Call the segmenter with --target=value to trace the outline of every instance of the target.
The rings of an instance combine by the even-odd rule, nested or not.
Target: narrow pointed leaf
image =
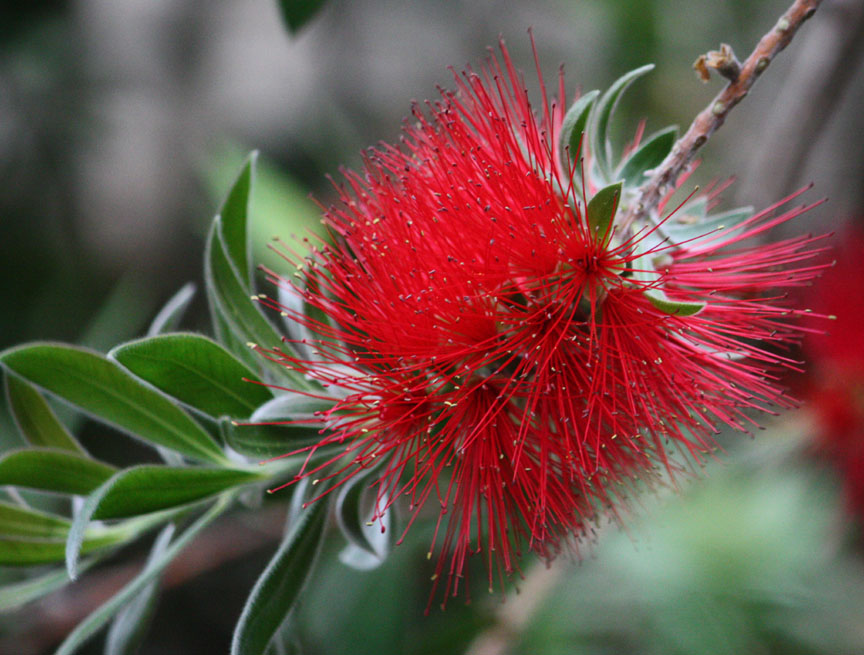
[[[159,393],[143,384],[114,362],[97,353],[68,345],[43,343],[23,346],[3,352],[0,356],[0,362],[16,374],[39,386],[100,420],[143,440],[172,449],[195,459],[222,464],[226,461],[223,453],[210,436],[181,409]]]
[[[289,425],[257,425],[239,424],[225,419],[222,423],[223,436],[226,442],[233,450],[247,457],[264,460],[282,456],[287,454],[319,443],[327,434],[321,432],[323,426]]]
[[[697,303],[673,301],[656,291],[646,291],[645,294],[653,306],[657,309],[667,314],[681,316],[690,316],[696,314],[705,307],[705,303]]]
[[[622,167],[617,177],[622,178],[627,186],[636,186],[642,184],[645,180],[645,173],[659,166],[671,151],[677,137],[677,127],[673,126],[656,133],[650,137],[634,152],[628,158]]]
[[[80,454],[50,449],[27,449],[8,453],[0,459],[0,485],[11,485],[33,489],[69,494],[85,495],[96,489],[117,471],[114,467]]]
[[[67,543],[66,554],[67,567],[71,578],[75,577],[80,545],[92,519],[110,519],[132,517],[191,504],[234,487],[265,479],[263,474],[233,469],[177,468],[162,466],[144,465],[120,471],[87,497],[84,504],[74,518]]]
[[[119,592],[92,613],[72,631],[56,651],[55,655],[72,655],[85,642],[103,627],[121,609],[138,595],[148,584],[159,576],[170,563],[194,538],[220,515],[228,506],[228,498],[223,497],[189,527],[155,560],[148,563],[141,572]]]
[[[18,582],[3,585],[0,589],[0,612],[13,610],[33,601],[52,593],[68,584],[69,580],[67,572],[62,568],[56,568],[41,575]],[[96,559],[91,559],[81,563],[81,570],[87,569],[95,563]]]
[[[235,629],[230,655],[259,655],[263,653],[297,600],[310,574],[317,556],[324,531],[326,515],[326,503],[320,501],[312,504],[304,513],[283,541],[280,547],[255,585]]]
[[[608,133],[609,123],[615,108],[622,94],[631,83],[654,68],[653,63],[630,71],[618,79],[602,96],[597,104],[591,130],[593,151],[600,169],[608,179],[612,177],[612,169],[610,162],[612,156]]]
[[[377,522],[372,526],[366,526],[370,513],[364,510],[362,501],[365,493],[369,488],[370,480],[375,474],[375,467],[361,475],[353,476],[350,480],[342,485],[336,499],[335,512],[336,522],[346,539],[352,544],[372,555],[380,556],[380,554],[370,539],[370,530],[380,530],[380,526]]]
[[[32,385],[13,375],[8,375],[7,380],[7,399],[13,417],[21,433],[30,444],[36,447],[52,448],[85,454],[83,449],[60,421],[43,396]]]
[[[599,94],[599,90],[594,90],[581,96],[575,101],[566,114],[561,127],[560,144],[560,158],[562,163],[575,162],[580,152],[580,146],[582,142],[582,136],[585,132],[591,110]]]
[[[51,514],[2,502],[0,502],[0,537],[9,536],[16,536],[23,537],[65,539],[71,524],[67,519]]]
[[[0,535],[0,565],[11,566],[30,566],[62,562],[64,560],[66,540],[61,538],[43,538]],[[103,535],[89,536],[82,540],[80,547],[80,553],[85,554],[121,543],[124,539],[119,534],[109,533]]]
[[[622,182],[605,187],[597,192],[589,202],[587,208],[587,219],[592,236],[596,239],[602,239],[606,241],[611,237],[613,220],[620,202],[622,187]]]
[[[225,416],[247,417],[259,406],[273,398],[272,392],[260,383],[258,376],[219,344],[203,336],[194,334],[169,334],[134,341],[115,348],[109,355],[137,376],[178,400],[213,417]]]
[[[248,224],[251,206],[251,192],[254,181],[255,171],[258,154],[256,150],[249,155],[220,209],[222,233],[227,253],[240,276],[241,281],[247,290],[251,289],[251,273],[249,255],[249,247]]]
[[[196,288],[193,283],[187,283],[171,298],[159,312],[151,324],[148,330],[148,336],[154,336],[166,332],[176,331],[185,313],[195,294]]]
[[[213,223],[207,245],[205,259],[205,276],[215,306],[214,311],[223,318],[237,342],[256,345],[270,349],[282,346],[282,337],[262,314],[259,308],[239,279],[238,275],[228,257],[221,234],[221,220],[217,217]],[[311,387],[302,375],[260,356],[256,358],[259,366],[264,366],[278,378],[287,379],[291,386],[301,389],[307,389]]]

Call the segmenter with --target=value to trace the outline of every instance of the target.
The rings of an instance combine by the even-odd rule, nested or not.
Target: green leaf
[[[247,417],[259,406],[273,398],[272,392],[261,384],[257,375],[217,343],[203,336],[194,334],[169,334],[137,340],[115,348],[108,354],[137,376],[178,400],[211,416]]]
[[[7,380],[7,399],[13,417],[21,433],[30,444],[37,447],[52,448],[85,454],[83,449],[60,421],[44,398],[33,386],[13,375],[8,375]]]
[[[590,114],[600,90],[594,90],[577,98],[565,116],[562,124],[559,145],[561,162],[575,162],[580,150],[582,138]]]
[[[668,299],[662,291],[655,290],[645,291],[645,295],[655,308],[667,314],[681,316],[690,316],[698,313],[705,307],[706,303],[696,303],[675,301]]]
[[[321,427],[296,425],[251,425],[237,424],[229,420],[225,420],[221,423],[225,442],[237,452],[245,456],[264,460],[274,458],[318,443],[327,435],[321,433]]]
[[[2,502],[0,502],[0,536],[11,536],[65,539],[71,524],[67,519],[51,514]]]
[[[178,328],[179,324],[194,296],[197,287],[192,283],[187,283],[164,305],[152,322],[148,330],[148,336],[154,336],[166,332],[174,331]]]
[[[638,149],[632,153],[621,168],[617,177],[622,178],[627,186],[638,186],[645,181],[645,172],[653,169],[660,165],[670,152],[677,137],[677,126],[671,126],[654,134],[642,143]]]
[[[254,150],[248,157],[220,209],[223,239],[226,250],[246,289],[251,289],[251,273],[249,257],[249,239],[247,226],[250,213],[251,192],[253,184],[258,153]]]
[[[612,156],[608,135],[609,122],[616,106],[622,94],[631,83],[654,68],[654,64],[648,64],[627,73],[616,81],[603,95],[600,99],[592,122],[591,141],[594,155],[601,171],[608,179],[612,179],[612,167],[610,163]]]
[[[65,539],[50,539],[30,537],[0,536],[0,565],[17,566],[30,566],[62,562],[65,554]],[[104,548],[115,545],[125,540],[124,536],[114,533],[105,534],[84,538],[80,546],[80,553],[85,554]]]
[[[326,503],[320,501],[314,503],[308,508],[283,541],[280,547],[256,583],[247,601],[235,630],[230,655],[260,655],[264,651],[294,605],[313,568],[325,528]]]
[[[151,465],[143,465],[118,472],[89,495],[73,520],[66,547],[66,562],[70,577],[74,579],[77,575],[76,566],[80,547],[85,532],[93,519],[110,519],[130,517],[191,504],[234,487],[266,479],[264,475],[256,472],[229,469],[179,468]]]
[[[145,386],[114,362],[97,353],[67,345],[43,343],[23,346],[0,353],[0,361],[13,372],[105,422],[149,442],[169,448],[195,459],[222,464],[227,461],[221,450],[209,435],[182,410],[156,391]]]
[[[268,459],[280,456],[321,442],[327,435],[323,414],[334,406],[335,400],[324,400],[299,394],[288,393],[279,396],[261,406],[249,419],[249,424],[239,424],[229,421],[222,421],[223,437],[228,445],[237,452],[248,457]],[[294,424],[281,423],[289,421],[298,422]],[[278,423],[271,426],[267,423]]]
[[[612,235],[612,223],[620,202],[623,183],[619,182],[599,190],[590,200],[587,207],[587,219],[590,230],[593,237],[608,242]]]
[[[148,584],[144,586],[130,602],[117,613],[109,629],[104,650],[105,655],[135,655],[148,630],[155,608],[159,587],[159,577],[154,577]],[[169,523],[162,531],[155,540],[148,558],[147,565],[151,565],[163,557],[173,535],[175,526]]]
[[[80,454],[50,449],[27,449],[8,453],[0,461],[0,485],[12,485],[46,491],[81,495],[88,494],[97,488],[114,474],[116,469],[109,465]]]
[[[228,257],[224,242],[221,236],[221,220],[217,217],[213,222],[206,249],[205,260],[205,277],[214,307],[214,314],[222,316],[235,338],[235,342],[258,345],[270,349],[282,346],[282,337],[260,311],[239,278],[237,273]],[[301,374],[259,356],[257,360],[259,365],[267,366],[278,378],[287,379],[290,385],[299,389],[308,389],[312,386]]]
[[[289,31],[295,33],[304,25],[323,7],[325,0],[279,0],[279,4],[283,19]]]
[[[184,548],[228,507],[230,498],[223,496],[176,540],[152,561],[148,561],[142,572],[109,600],[92,613],[70,633],[54,655],[71,655],[113,617],[116,613],[137,596],[152,580],[156,579],[179,553]]]

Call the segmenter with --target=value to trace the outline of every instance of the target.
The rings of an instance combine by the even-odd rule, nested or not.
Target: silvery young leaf
[[[177,329],[181,320],[194,296],[196,289],[195,285],[191,282],[184,285],[162,308],[152,322],[148,330],[148,336],[154,336],[166,332],[170,332]]]
[[[179,553],[187,545],[228,507],[230,498],[224,495],[205,513],[190,526],[156,558],[149,561],[142,571],[118,593],[92,613],[70,633],[54,655],[71,655],[103,626],[121,609],[138,595],[152,580],[156,579]]]
[[[601,171],[608,180],[612,178],[612,167],[610,163],[612,157],[611,146],[608,137],[608,129],[610,120],[619,99],[628,86],[639,77],[654,69],[654,64],[648,64],[627,73],[618,79],[602,96],[598,102],[597,107],[594,113],[590,131],[591,136],[592,150]]]
[[[599,90],[593,90],[577,99],[570,108],[564,118],[562,125],[559,145],[561,162],[575,162],[580,152],[580,147],[591,110],[599,94]]]
[[[382,559],[386,556],[386,542],[382,543],[373,533],[381,531],[381,525],[376,521],[373,526],[367,525],[370,513],[363,508],[363,496],[369,487],[370,481],[376,474],[376,468],[372,467],[361,475],[355,475],[342,485],[336,499],[336,522],[345,537],[350,543],[372,555]]]
[[[230,655],[259,655],[264,652],[273,637],[293,607],[313,568],[324,533],[327,503],[321,500],[308,507],[287,535],[276,553],[256,583],[247,601],[235,630]]]
[[[730,230],[727,234],[732,235],[738,229],[740,224],[753,216],[753,207],[738,208],[710,216],[692,224],[676,222],[674,216],[664,224],[665,231],[677,244],[688,242],[684,245],[690,248],[696,248],[703,239],[708,239],[721,230]]]
[[[654,307],[663,312],[671,315],[684,316],[690,316],[696,314],[705,307],[705,303],[700,303],[682,302],[670,300],[660,290],[653,290],[651,291],[644,291],[645,295]]]
[[[645,172],[653,169],[660,165],[672,149],[677,137],[677,126],[672,126],[653,134],[642,143],[639,148],[628,157],[617,176],[623,179],[627,186],[636,186],[645,181],[644,176]]]
[[[219,344],[201,335],[185,333],[178,333],[145,338],[119,346],[109,353],[109,357],[114,359],[137,376],[165,393],[198,410],[215,418],[220,416],[247,417],[259,406],[273,398],[272,392],[260,383],[258,376]]]
[[[109,628],[104,651],[105,655],[135,655],[149,628],[151,618],[154,612],[159,588],[159,577],[154,577],[148,584],[144,586],[130,602],[117,613]],[[168,524],[160,533],[154,542],[147,561],[148,567],[163,557],[175,530],[175,524]]]
[[[258,155],[257,151],[253,151],[248,157],[220,209],[222,235],[227,253],[240,276],[241,281],[246,289],[251,289],[250,246],[248,232],[248,223],[250,212],[251,191],[254,181],[256,164]]]
[[[303,25],[307,23],[314,15],[318,11],[323,7],[325,0],[278,0],[283,19],[289,31],[295,33],[299,31]]]
[[[12,485],[38,490],[81,495],[87,494],[97,488],[117,471],[114,467],[77,453],[47,449],[30,449],[13,451],[0,458],[0,485]]]
[[[42,395],[32,385],[13,375],[8,375],[6,380],[7,398],[12,415],[21,433],[30,444],[37,447],[53,448],[86,455],[83,449],[60,421]]]
[[[18,347],[0,353],[0,362],[13,372],[102,421],[141,439],[176,451],[195,459],[220,464],[226,463],[226,458],[212,438],[180,408],[156,391],[144,385],[117,364],[98,353],[62,344],[38,343]]]
[[[0,589],[0,611],[11,611],[51,593],[59,589],[69,583],[68,573],[62,568],[56,568],[43,574],[10,584],[4,584]],[[87,570],[98,560],[90,559],[81,563],[80,570]]]
[[[593,237],[608,241],[612,234],[611,226],[620,201],[623,183],[619,182],[599,190],[590,200],[587,207],[587,219]]]

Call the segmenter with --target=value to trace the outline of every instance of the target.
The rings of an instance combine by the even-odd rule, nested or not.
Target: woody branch
[[[740,67],[740,72],[735,65],[730,69],[722,64],[714,65],[711,60],[725,62],[726,58],[717,55],[732,53],[716,53],[706,61],[731,81],[725,87],[693,121],[686,133],[677,141],[669,155],[654,172],[650,179],[639,189],[637,200],[629,208],[621,223],[626,227],[636,219],[655,209],[665,193],[673,187],[678,177],[687,167],[697,152],[724,122],[732,109],[748,94],[749,90],[779,52],[788,45],[802,24],[815,13],[822,0],[795,0],[767,34],[763,36],[753,51]],[[704,66],[705,59],[701,58],[696,64]]]

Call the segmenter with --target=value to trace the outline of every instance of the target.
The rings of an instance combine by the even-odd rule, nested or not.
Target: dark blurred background
[[[532,26],[547,83],[564,64],[569,90],[604,88],[625,71],[651,61],[658,68],[634,87],[621,105],[622,141],[646,117],[649,131],[674,122],[683,128],[722,86],[717,78],[703,85],[690,67],[697,56],[728,41],[742,60],[787,6],[790,0],[332,0],[299,34],[287,34],[273,0],[33,0],[0,4],[0,309],[0,349],[33,338],[64,340],[104,349],[141,333],[160,305],[187,280],[200,284],[204,234],[214,210],[248,150],[261,150],[262,162],[253,214],[257,259],[267,260],[266,238],[314,229],[319,215],[309,193],[326,203],[332,198],[325,176],[358,164],[361,149],[380,140],[395,141],[411,100],[436,97],[436,85],[450,86],[448,67],[478,64],[502,35],[515,61],[533,85],[533,62],[527,29]],[[828,0],[706,147],[697,182],[737,175],[739,180],[727,193],[728,203],[764,206],[808,182],[816,184],[810,199],[828,195],[830,201],[785,230],[829,232],[864,216],[864,4],[859,0]],[[386,576],[327,569],[322,578],[361,595],[344,598],[394,598],[400,618],[361,648],[350,629],[328,647],[317,642],[328,630],[326,598],[302,639],[308,652],[461,652],[483,628],[499,620],[488,602],[469,612],[457,601],[446,617],[420,618],[426,598],[406,546]],[[214,559],[224,575],[202,579],[168,595],[156,623],[162,634],[144,653],[226,652],[230,632],[255,573],[266,562],[269,540],[279,533],[258,519],[232,528],[259,537],[250,541],[251,560]],[[187,325],[204,329],[207,315],[200,296]],[[33,633],[53,620],[45,607],[33,611]],[[335,621],[361,610],[347,602],[333,609]],[[457,637],[436,647],[430,637],[449,628]],[[411,579],[400,591],[400,575]]]

